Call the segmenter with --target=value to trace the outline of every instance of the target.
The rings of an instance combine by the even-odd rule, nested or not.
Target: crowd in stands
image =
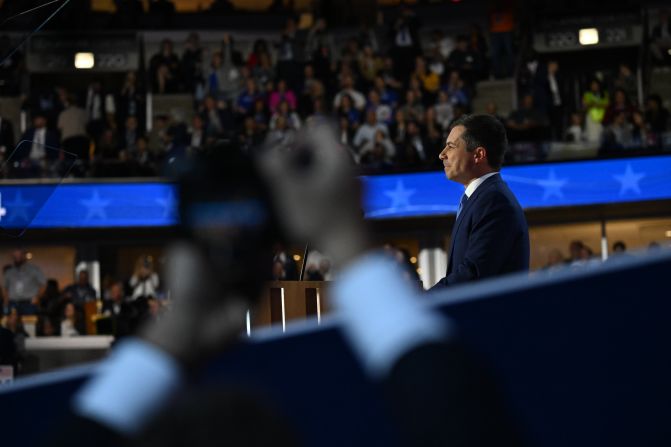
[[[214,50],[201,42],[199,34],[191,32],[178,53],[175,42],[165,38],[157,52],[148,56],[146,77],[130,71],[120,89],[112,90],[95,81],[82,93],[59,88],[31,92],[24,107],[30,111],[32,126],[18,139],[22,142],[5,166],[4,176],[22,177],[49,176],[149,176],[168,173],[182,159],[207,150],[220,140],[236,141],[247,150],[254,150],[266,140],[282,142],[303,126],[316,120],[332,119],[337,125],[341,141],[364,171],[439,168],[438,157],[452,122],[471,110],[478,81],[497,77],[510,78],[513,74],[511,11],[492,11],[487,35],[474,23],[459,36],[449,36],[438,30],[430,32],[428,42],[420,38],[420,22],[411,9],[407,7],[389,24],[380,13],[377,26],[366,28],[337,43],[335,34],[321,18],[310,28],[300,29],[291,17],[276,40],[258,39],[248,55],[240,52],[232,35],[223,32],[220,46]],[[507,162],[528,160],[515,154],[530,152],[532,161],[545,157],[548,141],[587,143],[606,153],[632,148],[661,148],[668,138],[669,114],[658,94],[648,96],[642,109],[637,107],[638,89],[631,67],[621,64],[618,76],[605,83],[597,75],[582,93],[582,104],[575,110],[569,110],[567,84],[557,61],[532,57],[518,73],[519,107],[506,116],[499,116],[495,102],[488,103],[486,112],[498,116],[506,126],[513,149]],[[146,132],[146,92],[157,94],[191,94],[194,102],[193,117],[154,115],[150,132]],[[15,142],[10,123],[3,119],[0,138],[7,159]]]
[[[86,318],[95,318],[95,333],[113,335],[120,337],[130,335],[146,320],[158,318],[168,306],[168,302],[160,289],[160,280],[151,256],[142,256],[137,260],[133,274],[127,280],[123,281],[106,276],[102,285],[102,297],[98,294],[91,284],[88,270],[79,270],[76,281],[62,288],[56,279],[47,279],[38,265],[30,261],[25,250],[17,249],[12,252],[11,264],[6,265],[3,270],[2,307],[2,326],[13,333],[15,348],[9,356],[3,349],[1,364],[11,364],[17,366],[19,374],[26,354],[24,340],[29,336],[55,336],[69,337],[89,334]],[[32,316],[34,325],[29,332],[22,323],[24,316]],[[94,310],[86,309],[87,303],[94,303]],[[6,355],[14,358],[5,360]]]

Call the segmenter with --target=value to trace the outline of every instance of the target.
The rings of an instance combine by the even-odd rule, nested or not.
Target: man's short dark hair
[[[481,147],[485,148],[489,165],[494,169],[500,169],[502,165],[504,154],[508,146],[507,137],[505,129],[501,122],[493,116],[486,114],[479,114],[475,115],[464,115],[453,123],[452,128],[462,125],[465,129],[461,136],[466,143],[466,150],[470,152],[474,151],[477,147]]]

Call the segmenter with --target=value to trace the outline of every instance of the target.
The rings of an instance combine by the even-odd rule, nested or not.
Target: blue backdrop
[[[6,184],[0,185],[0,226],[6,229],[51,228],[154,227],[170,226],[177,223],[176,192],[173,184],[156,182],[152,183],[116,183],[12,185]],[[502,175],[525,209],[565,206],[574,206],[671,199],[671,156],[650,157],[506,167],[502,171]],[[464,187],[446,179],[443,171],[422,173],[370,176],[363,177],[365,188],[364,205],[367,218],[377,219],[454,214]]]

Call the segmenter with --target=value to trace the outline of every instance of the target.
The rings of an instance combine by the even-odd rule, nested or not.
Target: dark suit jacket
[[[45,140],[44,144],[45,146],[46,158],[49,160],[57,160],[61,152],[60,149],[60,139],[58,133],[48,128],[45,135]],[[34,128],[30,128],[22,135],[21,140],[24,143],[19,143],[16,154],[14,156],[15,159],[20,160],[30,157],[30,154],[32,146],[32,141],[34,140],[35,130]]]
[[[513,272],[528,270],[530,253],[528,229],[524,214],[517,200],[499,174],[485,180],[470,197],[464,206],[453,228],[446,276],[436,284],[435,288],[491,277]]]

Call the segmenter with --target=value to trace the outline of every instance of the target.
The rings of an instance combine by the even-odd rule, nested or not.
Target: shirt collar
[[[499,173],[498,171],[494,171],[496,172],[491,172],[480,177],[470,182],[465,191],[466,196],[470,198],[470,197],[483,182],[490,177]]]

